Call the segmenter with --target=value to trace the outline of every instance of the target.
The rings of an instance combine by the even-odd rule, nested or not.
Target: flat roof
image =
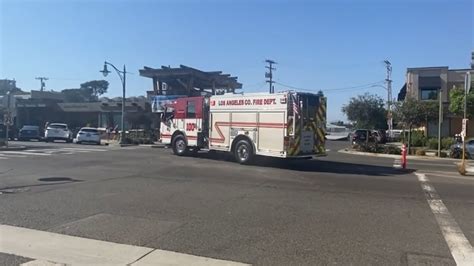
[[[242,88],[242,84],[237,81],[237,77],[234,77],[229,74],[225,74],[221,71],[204,71],[184,65],[181,65],[177,68],[172,68],[168,66],[161,66],[161,68],[153,68],[144,66],[144,68],[139,70],[140,75],[149,78],[154,78],[160,81],[174,85],[178,87],[186,84],[180,79],[187,78],[192,78],[194,87],[202,89],[208,89],[214,87],[217,89],[223,88],[240,89]]]

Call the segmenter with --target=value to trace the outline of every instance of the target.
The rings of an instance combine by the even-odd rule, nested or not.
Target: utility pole
[[[275,61],[268,59],[264,61],[270,65],[264,67],[266,67],[270,71],[265,73],[265,77],[269,80],[266,80],[267,83],[269,83],[269,93],[274,93],[274,88],[273,83],[275,83],[273,80],[273,70],[275,70],[277,69],[273,67],[274,64],[278,64]]]
[[[45,81],[46,81],[50,78],[44,77],[37,77],[34,79],[39,80],[40,80],[40,91],[44,91],[45,85]]]
[[[441,157],[441,134],[443,118],[443,109],[442,94],[442,90],[440,89],[438,94],[439,100],[439,108],[438,127],[438,157]]]
[[[390,138],[393,138],[393,121],[391,104],[392,102],[392,86],[391,88],[392,80],[391,81],[392,68],[391,64],[388,60],[384,60],[384,61],[386,68],[386,78],[385,80],[387,84],[387,109],[388,107],[387,121],[388,129]]]

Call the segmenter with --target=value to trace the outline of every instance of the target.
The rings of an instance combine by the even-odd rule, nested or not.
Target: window
[[[439,88],[429,87],[424,87],[426,88],[421,88],[421,100],[434,100],[438,99],[438,96]]]
[[[54,129],[67,129],[67,125],[63,124],[51,124],[47,127]]]
[[[188,101],[187,104],[186,114],[186,118],[196,118],[195,103],[194,101]]]
[[[98,133],[98,130],[97,129],[89,128],[82,128],[80,131],[88,133]]]

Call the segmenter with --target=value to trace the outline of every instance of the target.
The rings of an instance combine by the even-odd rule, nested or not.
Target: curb
[[[342,149],[338,151],[340,153],[357,155],[368,156],[386,158],[400,159],[402,155],[386,154],[370,153],[366,152],[352,151],[348,151],[344,149]],[[459,159],[447,158],[430,157],[424,156],[419,156],[407,155],[407,159],[422,160],[436,160],[455,161],[459,161]]]
[[[139,146],[136,144],[118,144],[118,146],[123,147]]]
[[[25,146],[14,146],[12,147],[0,147],[0,151],[18,151],[25,150],[28,148]]]

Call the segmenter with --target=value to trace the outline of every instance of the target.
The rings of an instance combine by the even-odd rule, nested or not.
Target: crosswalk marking
[[[33,155],[37,156],[35,155],[44,156],[49,156],[52,154],[40,153],[35,152],[19,151],[4,151],[1,153],[6,154],[11,154],[16,155],[14,154],[25,155]]]
[[[85,148],[72,148],[66,147],[61,149],[67,150],[84,151],[108,151],[104,149]]]
[[[21,151],[0,151],[0,160],[12,159],[17,158],[23,158],[35,156],[45,157],[55,155],[71,155],[77,153],[105,152],[109,150],[114,150],[112,149],[105,149],[89,148],[63,147],[61,148],[51,148],[43,149],[39,148],[33,149],[29,149]]]

